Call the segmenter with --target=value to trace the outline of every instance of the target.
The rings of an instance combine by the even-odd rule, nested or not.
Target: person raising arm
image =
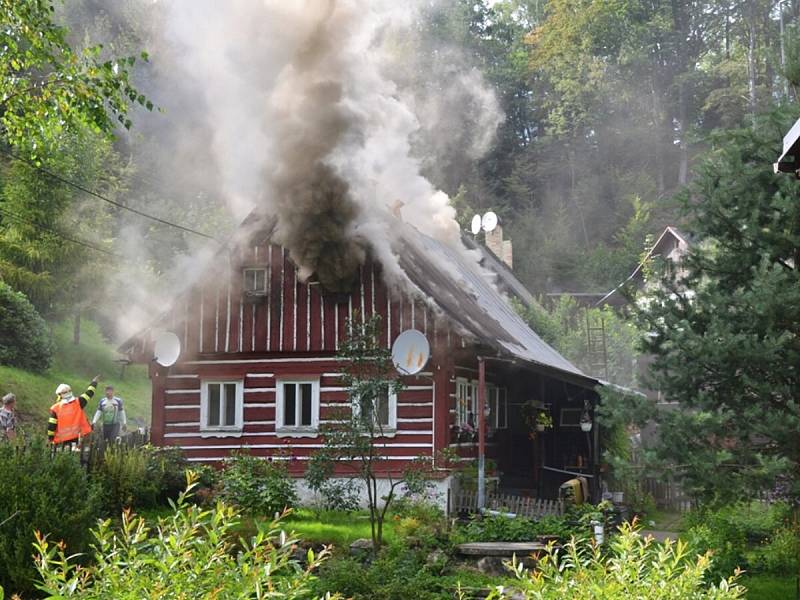
[[[57,401],[51,406],[48,423],[48,439],[54,444],[62,444],[72,442],[90,433],[92,429],[83,411],[89,400],[94,396],[100,376],[98,375],[91,382],[85,392],[76,398],[72,393],[71,387],[63,382],[56,388]]]

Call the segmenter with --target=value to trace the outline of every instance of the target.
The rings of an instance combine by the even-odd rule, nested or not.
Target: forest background
[[[462,151],[462,136],[475,125],[467,120],[446,133],[421,127],[413,148],[430,180],[452,197],[464,226],[476,211],[495,210],[514,245],[515,273],[536,295],[609,291],[631,273],[648,244],[667,224],[682,225],[674,195],[688,183],[695,160],[707,150],[712,133],[744,126],[759,112],[796,100],[800,53],[796,25],[800,2],[764,0],[704,2],[647,0],[457,0],[425,3],[397,51],[412,58],[406,69],[393,74],[401,89],[438,85],[424,73],[445,69],[474,71],[492,86],[504,116],[488,152],[477,159]],[[134,127],[112,138],[89,127],[60,136],[54,150],[30,163],[4,152],[0,157],[0,267],[4,282],[26,295],[48,321],[84,314],[99,322],[110,337],[121,339],[138,323],[135,314],[127,324],[119,318],[140,300],[158,296],[183,279],[188,258],[216,247],[200,234],[222,239],[238,224],[226,212],[214,169],[186,169],[187,164],[204,165],[204,147],[184,142],[187,126],[202,132],[212,125],[192,118],[194,106],[175,107],[158,94],[158,61],[131,63],[131,78],[158,110],[131,112]],[[68,26],[72,47],[85,48],[102,42],[101,55],[127,56],[149,48],[154,24],[160,21],[163,3],[78,1],[55,5],[57,19]],[[119,205],[160,216],[194,231],[190,233],[137,215]],[[168,117],[175,109],[185,112],[180,125]],[[446,95],[446,79],[429,93]],[[114,202],[103,201],[85,190],[95,191]],[[83,191],[51,174],[81,185]]]

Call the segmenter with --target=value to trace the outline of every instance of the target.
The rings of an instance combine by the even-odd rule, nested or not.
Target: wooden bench
[[[546,550],[547,546],[540,542],[476,542],[456,545],[456,549],[459,554],[465,556],[500,557],[511,557],[515,555],[519,557],[527,556],[535,552],[542,552]]]

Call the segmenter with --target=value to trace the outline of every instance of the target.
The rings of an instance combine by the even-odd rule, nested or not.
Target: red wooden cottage
[[[433,239],[398,220],[393,248],[401,269],[410,282],[406,291],[386,285],[383,266],[368,256],[350,293],[330,294],[313,280],[301,281],[287,251],[270,241],[270,231],[259,230],[220,253],[199,279],[184,292],[150,330],[132,340],[127,350],[142,352],[157,331],[169,330],[179,336],[183,348],[178,362],[168,369],[152,363],[152,443],[180,447],[190,461],[215,463],[241,447],[258,456],[289,456],[291,474],[302,478],[307,458],[322,445],[317,427],[348,399],[336,353],[345,335],[345,322],[353,315],[381,314],[385,344],[389,347],[400,332],[413,328],[423,332],[431,344],[431,358],[421,373],[405,378],[403,391],[382,410],[386,436],[380,440],[388,468],[399,471],[415,458],[436,456],[443,448],[454,448],[467,461],[473,460],[478,450],[479,362],[485,365],[486,456],[497,465],[488,472],[505,490],[553,497],[559,484],[576,473],[597,476],[597,427],[589,434],[581,432],[580,416],[594,411],[597,380],[585,375],[543,341],[522,320],[490,280],[491,274],[472,263],[464,252]],[[528,416],[533,405],[550,413],[555,427],[534,436]],[[451,471],[437,464],[441,489],[452,485]]]

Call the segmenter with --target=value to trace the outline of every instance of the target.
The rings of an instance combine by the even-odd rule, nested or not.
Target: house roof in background
[[[777,162],[773,165],[775,173],[783,172],[788,173],[794,173],[797,175],[800,168],[800,161],[797,159],[800,158],[800,119],[798,119],[790,130],[783,138],[783,151]]]
[[[659,254],[664,243],[671,238],[679,240],[689,247],[692,243],[691,237],[674,226],[667,226],[639,264],[637,266],[628,278],[621,283],[596,302],[595,306],[600,306],[608,304],[613,305],[623,304],[627,302],[620,294],[621,290],[640,275],[644,267],[651,258]]]

